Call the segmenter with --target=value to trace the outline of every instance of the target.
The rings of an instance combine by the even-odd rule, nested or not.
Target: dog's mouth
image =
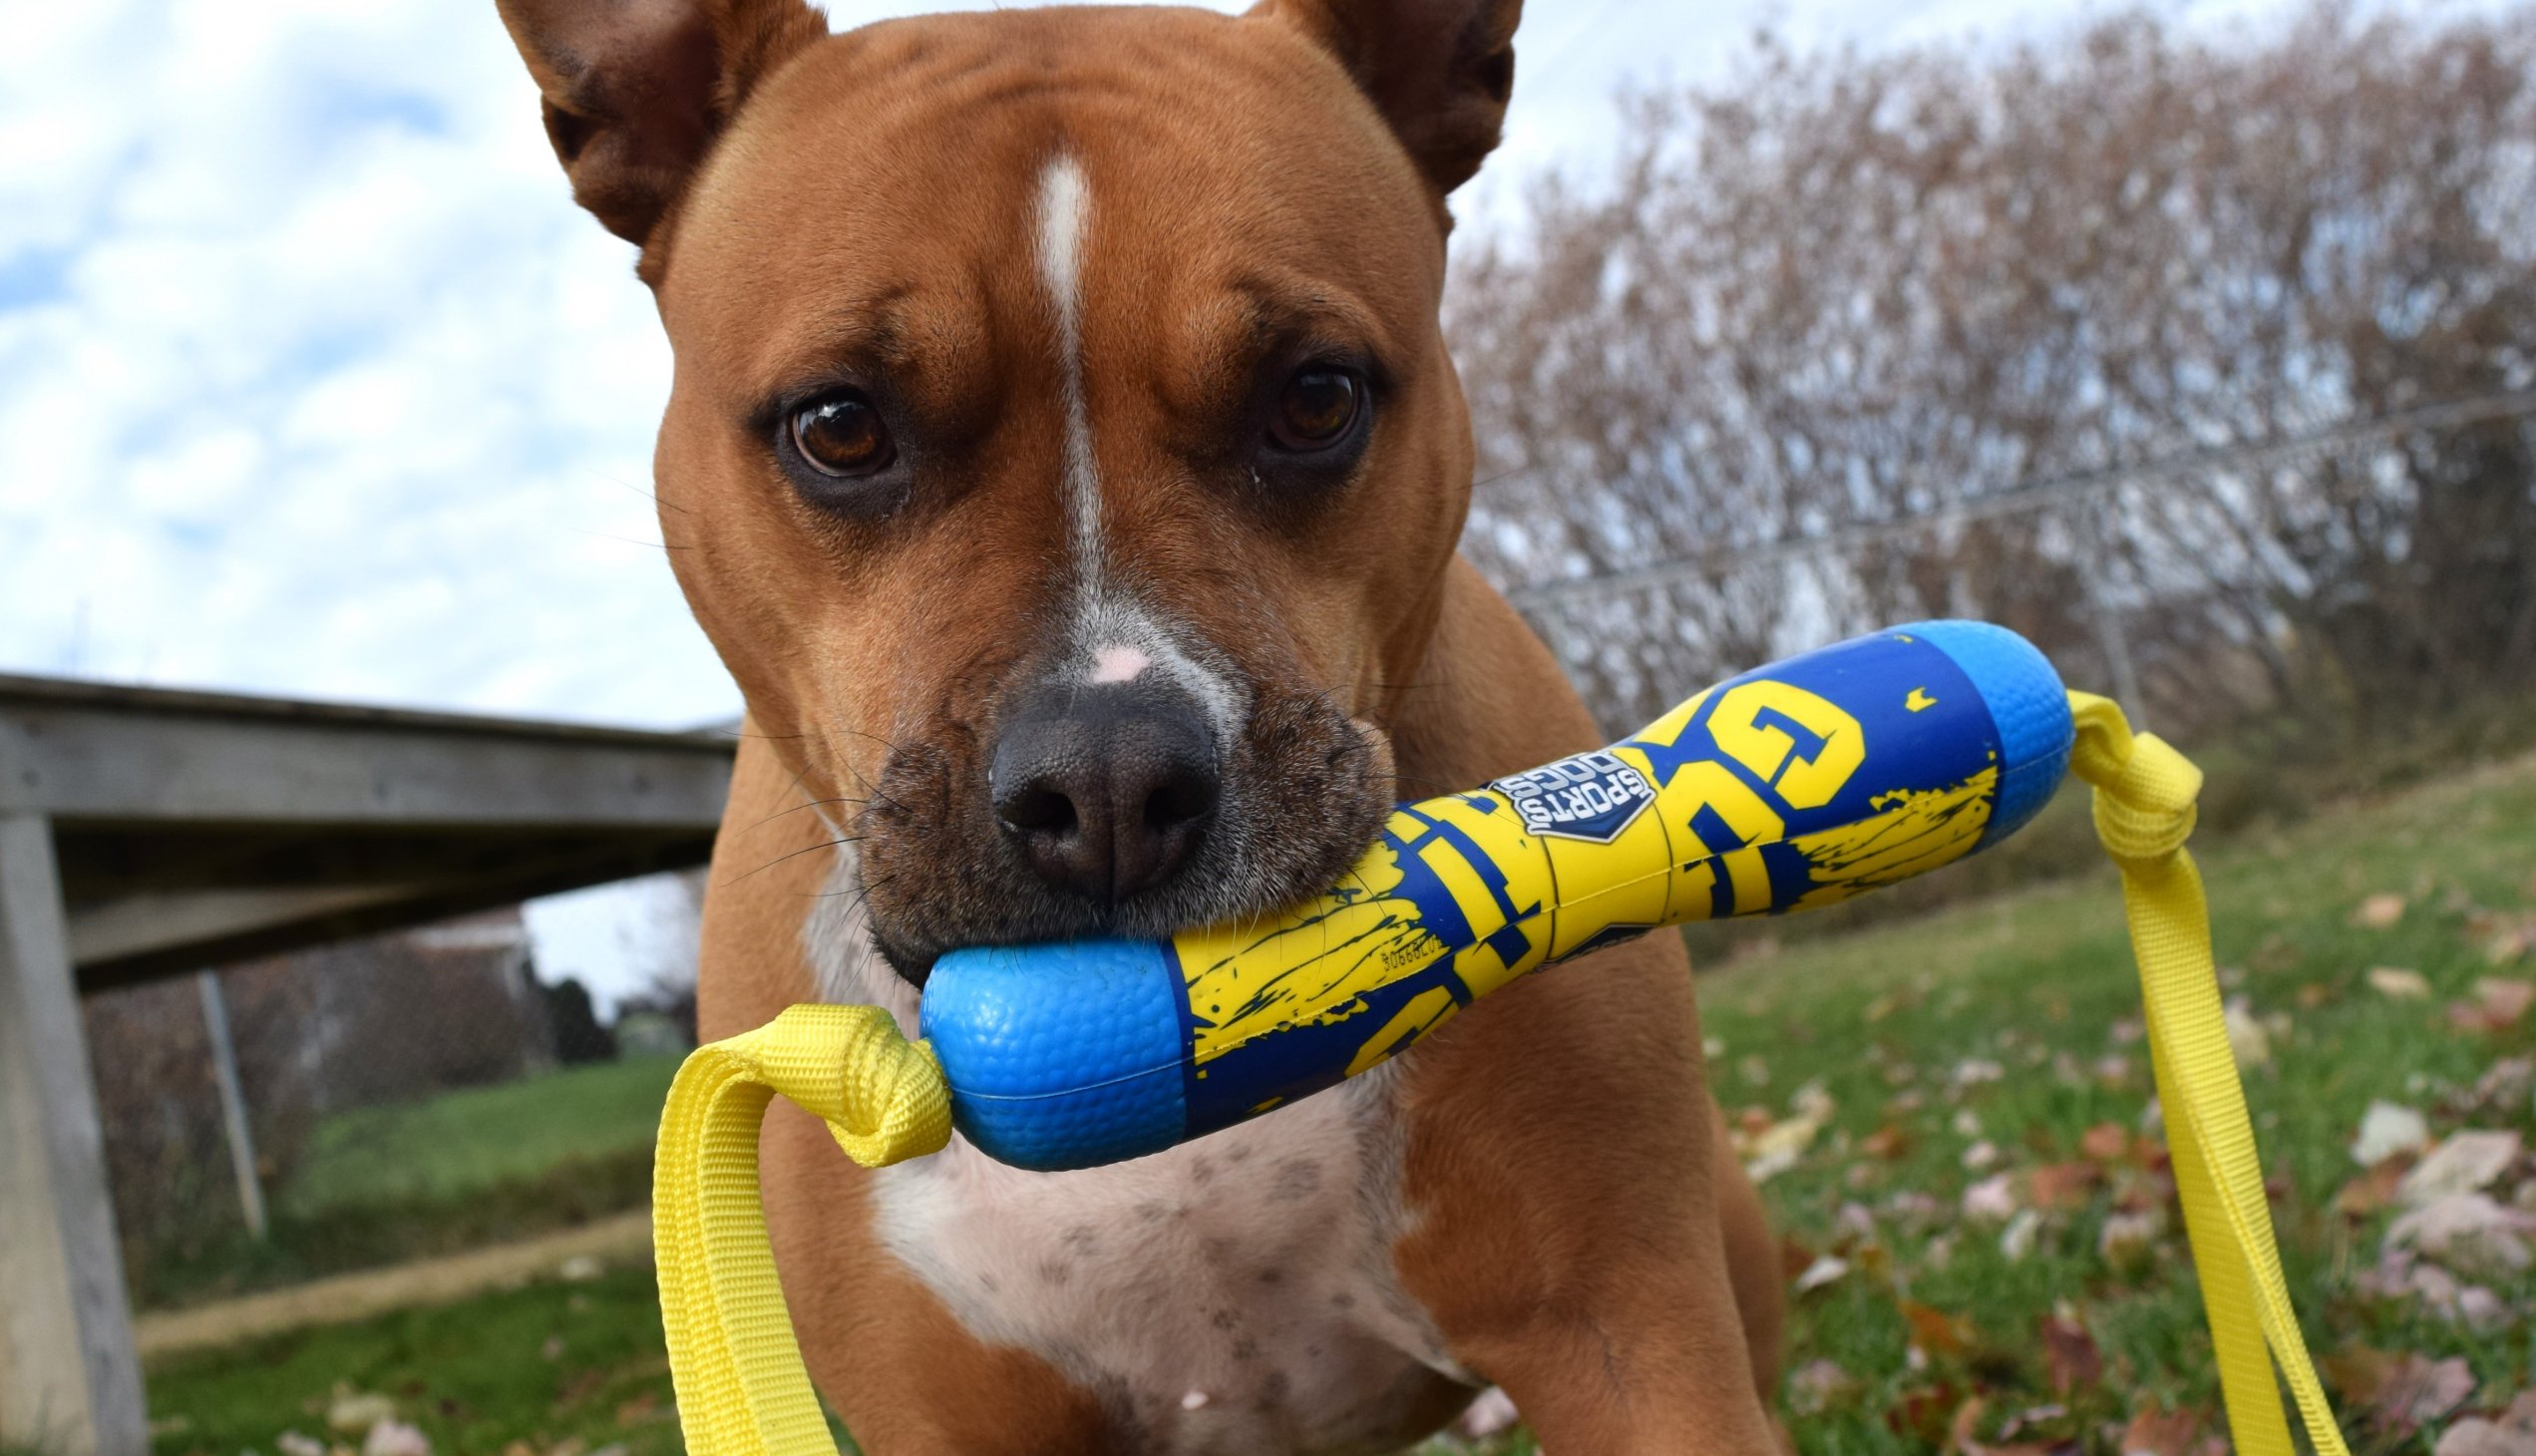
[[[1231,741],[1212,748],[1213,774],[1190,768],[1191,752],[1142,720],[1105,722],[1039,731],[1006,725],[990,748],[974,733],[950,731],[893,750],[859,819],[861,891],[875,947],[902,977],[920,989],[940,955],[954,948],[1108,936],[1165,938],[1192,926],[1269,911],[1316,896],[1337,882],[1374,841],[1394,798],[1389,744],[1378,728],[1350,718],[1320,693],[1262,694]],[[1069,698],[1069,711],[1084,713],[1080,693]]]

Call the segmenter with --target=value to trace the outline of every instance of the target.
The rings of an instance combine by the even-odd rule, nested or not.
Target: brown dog
[[[1041,10],[890,22],[834,38],[802,0],[501,0],[578,199],[640,252],[677,360],[655,468],[680,584],[746,695],[750,718],[705,917],[704,1033],[724,1036],[813,997],[884,1003],[908,1027],[933,957],[957,944],[1174,929],[1314,894],[1362,852],[1396,793],[1476,784],[1601,742],[1544,647],[1455,551],[1472,481],[1471,429],[1437,321],[1451,192],[1495,146],[1511,84],[1518,0],[1268,0],[1245,17],[1159,8]],[[1400,1063],[1247,1126],[1116,1168],[1053,1176],[1010,1171],[966,1146],[874,1176],[850,1167],[807,1118],[782,1108],[766,1129],[766,1202],[809,1364],[856,1437],[873,1453],[1374,1451],[1415,1440],[1496,1380],[1558,1454],[1770,1450],[1781,1292],[1771,1240],[1706,1094],[1687,964],[1675,939],[1658,935],[1544,974],[1466,1011]]]

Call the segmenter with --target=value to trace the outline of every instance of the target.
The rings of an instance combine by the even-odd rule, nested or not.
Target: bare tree
[[[2282,465],[2171,473],[2061,509],[1910,525],[2023,481],[2139,465],[2536,385],[2536,16],[2359,19],[2329,3],[2253,39],[2210,41],[2129,16],[2040,48],[1805,57],[1765,40],[1726,86],[1630,99],[1611,183],[1543,187],[1524,230],[1483,239],[1462,264],[1450,309],[1484,460],[1469,545],[1501,581],[1540,583],[1869,523],[1893,523],[1863,547],[1721,565],[1687,580],[1538,613],[1608,714],[1643,714],[1711,674],[1829,635],[1922,614],[1975,612],[2025,630],[2081,674],[2098,669],[2090,605],[2110,601],[2139,640],[2164,717],[2205,718],[2239,708],[2213,682],[2357,709],[2430,704],[2536,680],[2536,465],[2526,416],[2403,434]]]

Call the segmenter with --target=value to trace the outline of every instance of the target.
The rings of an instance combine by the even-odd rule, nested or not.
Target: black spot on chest
[[[1281,1203],[1297,1202],[1309,1197],[1320,1189],[1324,1180],[1323,1170],[1318,1161],[1307,1155],[1297,1155],[1281,1162],[1276,1166],[1269,1190],[1270,1200]]]

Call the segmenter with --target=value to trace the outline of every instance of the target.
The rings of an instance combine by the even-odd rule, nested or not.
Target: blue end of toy
[[[1150,941],[1101,939],[1021,947],[974,947],[943,954],[926,979],[920,1033],[930,1040],[954,1094],[952,1110],[959,1131],[993,1159],[1037,1172],[1097,1166],[1164,1150],[1182,1139],[1186,1124],[1178,975],[1164,946]]]
[[[2000,783],[1980,849],[1999,842],[2029,821],[2049,801],[2065,775],[2075,732],[2062,683],[2047,659],[2020,635],[1990,623],[1966,620],[1933,620],[1895,628],[1895,634],[1919,637],[1943,649],[1982,693],[2001,742]]]

